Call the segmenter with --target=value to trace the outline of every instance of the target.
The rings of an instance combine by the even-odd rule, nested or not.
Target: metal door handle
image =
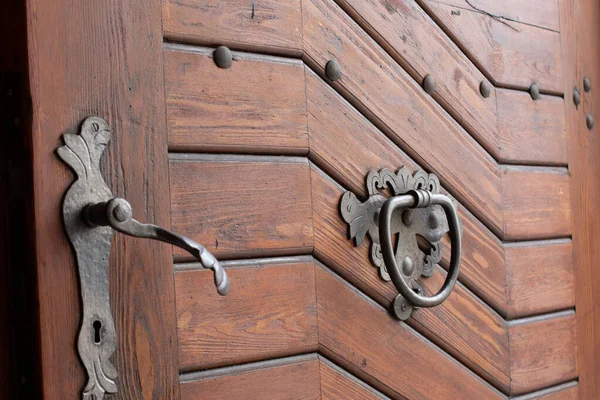
[[[87,371],[88,381],[81,395],[84,400],[102,400],[105,393],[117,393],[117,371],[109,360],[116,348],[116,331],[110,307],[109,288],[109,263],[111,244],[115,230],[131,236],[162,241],[185,249],[197,258],[204,268],[212,269],[218,293],[225,296],[229,291],[229,283],[226,273],[216,258],[201,245],[189,239],[154,225],[141,223],[132,218],[131,206],[126,200],[114,197],[103,179],[99,166],[101,156],[111,137],[111,131],[106,121],[98,117],[89,117],[83,121],[79,134],[63,134],[64,145],[57,149],[58,156],[74,170],[77,178],[67,191],[63,203],[63,217],[65,229],[75,252],[79,274],[83,313],[78,339],[78,349],[80,357]]]
[[[461,257],[461,226],[452,198],[439,193],[440,186],[438,178],[421,170],[411,174],[407,167],[403,167],[395,173],[388,169],[372,171],[367,175],[366,184],[369,197],[365,202],[359,201],[354,193],[349,191],[344,193],[340,202],[340,209],[343,219],[349,224],[349,236],[354,239],[356,247],[360,245],[367,234],[371,240],[371,262],[378,267],[381,278],[386,281],[392,281],[400,294],[394,300],[393,311],[397,318],[404,320],[410,317],[415,307],[433,307],[442,303],[450,294],[456,282],[459,273]],[[435,265],[442,259],[442,246],[441,239],[448,231],[451,241],[451,262],[446,280],[438,293],[430,297],[423,296],[423,289],[417,281],[421,276],[429,277],[433,274]],[[380,191],[387,188],[392,192],[393,196],[389,198],[384,197]],[[398,242],[394,250],[392,243],[392,236],[398,233]]]
[[[109,226],[115,230],[127,235],[140,238],[146,238],[161,241],[182,248],[198,259],[203,267],[214,271],[214,280],[218,293],[222,295],[228,295],[230,287],[229,281],[225,271],[216,258],[202,245],[186,237],[152,224],[143,224],[132,218],[132,210],[130,204],[125,199],[119,198],[114,198],[106,202],[101,202],[87,205],[82,211],[84,220],[91,226]]]
[[[379,231],[382,254],[388,271],[395,286],[403,297],[412,307],[433,307],[439,305],[448,298],[454,287],[459,274],[460,267],[462,242],[460,232],[460,223],[454,206],[449,197],[442,194],[433,194],[428,191],[420,189],[410,191],[405,195],[396,196],[388,199],[381,208],[379,222]],[[408,264],[414,262],[407,258],[403,259],[402,273],[399,267],[392,246],[392,234],[391,228],[394,211],[415,208],[425,208],[431,205],[440,205],[444,210],[448,219],[451,248],[451,257],[449,269],[445,282],[436,295],[429,297],[421,295],[419,290],[413,290],[403,276],[407,275]],[[394,304],[395,307],[402,306],[402,304]]]

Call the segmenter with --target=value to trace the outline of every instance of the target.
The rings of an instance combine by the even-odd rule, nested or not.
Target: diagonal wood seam
[[[413,331],[414,334],[433,340],[433,345],[437,350],[446,356],[457,361],[460,365],[470,371],[480,379],[500,390],[505,395],[509,396],[513,394],[512,383],[512,376],[513,354],[511,351],[511,327],[515,326],[532,325],[545,321],[560,319],[574,315],[574,311],[558,311],[547,314],[539,315],[508,321],[502,320],[509,351],[509,357],[507,360],[510,383],[508,387],[498,387],[475,371],[455,358],[444,349],[433,339],[419,330]],[[315,271],[320,268],[340,281],[347,287],[359,294],[362,298],[383,310],[387,310],[386,305],[381,303],[354,286],[341,276],[318,259],[314,257],[313,267]],[[375,377],[365,372],[369,383],[375,388],[392,397],[397,393]],[[333,360],[343,360],[333,352],[335,351],[323,346],[319,329],[319,324],[320,318],[317,311],[318,353],[326,355]],[[561,382],[553,382],[546,387],[535,389],[539,391],[556,386],[561,386],[566,382]],[[361,377],[360,368],[355,366],[351,371],[354,376]],[[316,303],[318,306],[318,287],[315,288]],[[566,381],[567,383],[578,376],[572,376]],[[407,323],[399,323],[399,326],[405,326]],[[349,360],[345,360],[350,366],[351,362]],[[315,272],[315,285],[317,277]],[[363,380],[366,378],[362,377],[359,379]],[[414,329],[414,326],[408,325]],[[393,319],[392,315],[388,316]]]
[[[512,300],[510,296],[510,289],[507,280],[507,267],[505,253],[506,248],[504,242],[498,242],[498,248],[502,255],[502,266],[504,273],[502,274],[504,278],[503,282],[496,282],[496,284],[500,284],[504,289],[504,299],[503,303],[495,303],[487,299],[477,296],[479,298],[506,319],[511,317],[509,306],[511,304]],[[341,184],[323,169],[322,161],[310,150],[308,159],[311,161],[311,165],[317,166],[319,170],[331,180],[344,190],[348,190],[348,182],[342,177],[339,178],[345,181]],[[462,283],[472,291],[479,292],[480,290],[462,276],[458,278]],[[443,261],[442,266],[447,268],[447,263]],[[314,210],[313,212],[313,233],[314,231]],[[314,196],[314,192],[310,200],[314,202],[313,198]],[[488,231],[491,236],[493,233]],[[310,139],[310,132],[309,134],[309,141]]]
[[[362,117],[370,125],[389,140],[384,134],[357,110],[350,105],[334,88],[321,81],[325,87],[329,88],[337,94],[340,100],[346,102],[350,108]],[[166,48],[176,50],[198,52],[201,54],[207,54],[208,49],[200,49],[191,46],[173,45],[169,44]],[[528,169],[535,172],[556,172],[557,170],[566,171],[566,169],[549,166],[532,166]],[[310,140],[310,126],[308,128],[309,133],[308,138],[309,142],[307,151],[309,152],[309,158],[314,156],[313,145]],[[519,166],[513,165],[497,164],[499,168],[504,169],[513,170],[520,167]],[[402,147],[390,140],[390,144],[393,148],[401,153],[404,153]],[[501,239],[505,237],[503,233],[496,230],[490,230],[496,237]],[[234,56],[240,60],[249,56],[244,53],[239,53],[235,52]],[[446,188],[450,188],[450,191],[458,198],[464,200],[464,196],[456,196],[455,188],[446,184]],[[318,76],[309,66],[305,64],[305,69],[315,76]],[[486,220],[477,219],[489,229],[491,229]],[[466,206],[470,212],[474,212],[472,204]],[[442,173],[440,176],[443,181],[444,175]],[[305,85],[307,81],[305,77]],[[274,57],[270,57],[269,58],[274,59]]]
[[[535,323],[535,317],[528,317],[518,320],[507,320],[506,317],[512,317],[509,307],[510,297],[510,292],[507,284],[506,283],[506,265],[504,263],[505,272],[504,276],[505,280],[504,285],[506,289],[505,293],[506,297],[506,303],[503,304],[504,308],[500,310],[501,314],[502,315],[496,314],[503,329],[505,344],[508,350],[508,354],[507,365],[510,383],[508,388],[495,386],[497,388],[508,394],[512,393],[511,384],[512,386],[511,368],[514,354],[511,351],[510,326],[523,321],[530,321],[531,323]],[[413,327],[421,334],[427,337],[439,346],[439,338],[433,337],[429,334],[420,330],[418,325]],[[388,304],[382,304],[380,300],[376,300],[369,295],[358,289],[355,289],[360,291],[362,295],[376,302],[382,307],[386,308]],[[316,250],[316,246],[312,245],[315,249],[312,256],[315,257],[315,263],[327,264],[324,260],[319,259],[318,255],[314,253]],[[548,314],[543,314],[551,318],[555,315],[560,318],[561,310],[556,310]],[[467,294],[478,300],[485,302],[482,300],[470,290],[466,290]],[[339,186],[339,183],[322,171],[321,172],[324,176]],[[315,190],[312,186],[312,179],[311,182],[312,200],[314,206],[314,200]],[[491,383],[477,372],[468,367],[469,369],[487,382]],[[503,257],[503,261],[506,263],[506,259],[504,255],[505,247],[504,245],[501,246]],[[353,285],[344,278],[339,277],[348,285]],[[311,161],[311,169],[319,171]],[[315,209],[313,205],[313,222],[314,220]],[[319,342],[319,347],[321,350],[322,346]],[[318,291],[316,291],[316,296],[318,296]],[[442,350],[447,353],[447,349]],[[347,244],[350,246],[353,244],[349,243]],[[380,388],[380,390],[384,391],[386,390]],[[460,282],[462,279],[458,278]],[[551,383],[555,384],[556,382]]]
[[[323,399],[322,384],[323,366],[331,369],[346,381],[354,383],[374,395],[383,400],[389,400],[388,397],[373,387],[325,356],[325,355],[318,351],[309,353],[294,355],[261,361],[257,361],[236,365],[211,369],[203,371],[184,373],[180,374],[180,384],[186,384],[211,379],[218,379],[229,376],[240,375],[266,369],[277,368],[306,363],[318,362],[319,366],[319,389]]]
[[[320,66],[318,61],[310,54],[310,49],[306,45],[306,40],[303,39],[303,60],[308,67],[327,82],[329,82],[331,87],[343,98],[351,104],[368,120],[410,156],[431,169],[430,162],[413,151],[404,144],[399,143],[393,134],[394,130],[367,108],[361,104],[361,100],[357,97],[340,81],[332,82],[327,80],[324,75],[324,69]],[[480,209],[478,205],[473,204],[469,204],[469,200],[466,195],[462,195],[457,192],[457,188],[445,182],[444,175],[438,171],[442,181],[452,194],[461,199],[468,204],[467,207],[491,230],[500,238],[507,238],[504,228],[504,218],[502,218],[500,226]],[[369,39],[374,43],[377,43],[372,37],[367,33],[349,16],[338,6],[334,4],[332,7],[337,7],[341,14],[343,14],[340,18],[347,17],[349,21],[357,25],[358,29]],[[497,184],[502,186],[502,170],[507,167],[493,160],[497,170],[495,171],[499,178]],[[400,67],[405,73],[406,71],[382,48],[377,44],[376,47],[391,60],[390,63]],[[451,121],[458,130],[465,128],[450,115],[446,113],[446,119]],[[436,100],[429,96],[424,100],[445,110],[445,108]],[[501,217],[503,214],[502,193],[500,190],[500,203],[496,204]],[[302,7],[302,14],[305,14],[304,5],[307,0],[303,0]],[[467,132],[466,137],[472,138]],[[489,201],[493,202],[492,198],[488,198]],[[484,154],[488,154],[483,148]],[[501,190],[501,186],[496,189]]]
[[[319,386],[322,387],[322,366],[329,367],[345,380],[356,384],[379,398],[383,400],[390,400],[388,397],[366,382],[333,361],[320,351],[315,353],[310,353],[295,355],[262,361],[257,361],[226,367],[217,368],[205,371],[185,373],[180,374],[180,383],[184,385],[205,380],[221,379],[226,377],[245,374],[267,369],[278,368],[305,363],[319,362]],[[558,393],[578,387],[578,382],[575,380],[570,381],[546,388],[531,393],[510,398],[517,400],[529,400],[540,397]],[[323,398],[323,394],[321,390],[321,398]]]
[[[457,191],[463,194],[458,196],[464,203],[468,204],[468,208],[478,216],[480,220],[500,238],[505,237],[502,221],[502,205],[500,202],[498,193],[492,193],[485,188],[495,187],[495,191],[500,190],[499,185],[501,185],[501,172],[498,166],[503,165],[495,163],[495,171],[489,170],[490,174],[498,176],[489,182],[485,187],[478,187],[477,185],[483,183],[471,184],[470,188],[476,199],[483,200],[487,199],[489,201],[479,201],[471,200],[470,192],[460,188],[463,184],[459,184],[454,177],[453,184],[446,185],[456,197]],[[393,141],[402,148],[406,150],[406,145],[398,142],[398,138],[390,133],[393,131],[376,118],[373,120],[374,115],[371,115],[370,122],[380,129]],[[305,48],[305,42],[303,39],[303,53],[302,58],[306,64],[323,77],[322,67],[315,61],[311,61],[310,50]],[[413,158],[417,158],[423,165],[431,167],[428,160],[422,158],[420,154],[411,154]],[[443,110],[435,100],[429,96],[423,98],[426,103],[438,106],[440,110]],[[450,116],[446,114],[445,118],[455,127],[460,130],[460,125]],[[379,48],[381,52],[391,59],[390,64],[398,65],[384,50]],[[368,41],[375,43],[366,33],[359,28],[355,28],[360,30],[360,34],[366,36]],[[338,82],[332,85],[336,89],[342,88]],[[438,171],[443,181],[445,178],[443,171]],[[341,97],[347,100],[354,100],[348,98],[341,92]],[[465,132],[465,138],[473,139]],[[343,10],[339,9],[340,14],[346,15]],[[409,75],[407,81],[413,82],[413,80]],[[304,9],[306,0],[300,5]],[[490,207],[492,212],[484,211]],[[487,153],[482,149],[482,155]],[[487,206],[481,205],[488,202]],[[304,11],[300,16],[304,17]],[[359,101],[355,97],[354,101]],[[480,176],[482,179],[485,175]],[[243,58],[243,54],[239,55]],[[400,67],[403,72],[405,70]],[[336,90],[339,94],[340,90]],[[489,167],[493,166],[490,163]],[[438,166],[438,169],[442,167]]]
[[[315,279],[312,283],[313,287],[314,303],[317,307],[315,316],[316,322],[316,342],[310,348],[334,362],[342,361],[350,371],[354,375],[380,391],[392,397],[396,396],[398,393],[376,377],[371,375],[358,366],[353,364],[351,360],[346,359],[335,353],[335,349],[330,349],[322,343],[322,336],[320,327],[323,316],[319,315],[319,288],[317,272],[319,269],[329,276],[337,281],[372,307],[388,315],[390,319],[394,319],[388,312],[386,307],[349,283],[342,277],[322,263],[318,259],[312,258],[312,262],[305,263],[310,257],[303,256],[296,259],[292,258],[281,258],[265,259],[269,265],[276,266],[280,264],[276,260],[283,260],[287,263],[302,263],[313,271]],[[518,320],[504,323],[504,328],[507,332],[507,340],[510,327],[516,325],[531,325],[545,320],[563,318],[567,312],[556,313]],[[436,343],[426,341],[422,345],[434,347],[435,351],[456,362],[456,364],[468,371],[480,380],[489,384],[490,382],[468,366],[463,364]],[[189,376],[182,381],[197,380],[191,378],[199,374],[203,376],[207,373],[212,376],[216,370],[224,369],[221,367],[203,372],[189,372],[182,375]],[[407,329],[418,338],[429,338],[421,332],[412,329],[404,323],[398,322],[398,329]],[[199,266],[185,265],[185,268],[175,268],[182,271],[201,270]],[[511,386],[499,388],[505,395],[509,395],[512,391]],[[555,385],[558,382],[552,382],[548,387]],[[512,359],[506,361],[511,365]],[[237,368],[235,367],[223,367],[227,368]],[[360,348],[355,349],[359,352]]]

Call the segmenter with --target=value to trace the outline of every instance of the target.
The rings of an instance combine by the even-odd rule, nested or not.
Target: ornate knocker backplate
[[[366,185],[369,198],[363,203],[350,191],[344,193],[341,199],[340,206],[341,215],[349,226],[349,235],[359,247],[367,234],[371,240],[370,257],[371,261],[379,270],[380,277],[386,281],[392,280],[401,294],[394,300],[394,312],[398,318],[404,320],[411,315],[413,307],[432,307],[447,298],[456,280],[460,263],[460,228],[454,205],[450,198],[440,193],[440,185],[438,177],[421,170],[411,174],[407,167],[403,167],[395,173],[389,169],[369,172],[366,179]],[[423,296],[424,291],[418,280],[422,277],[432,277],[435,266],[442,258],[442,238],[446,233],[450,233],[453,250],[450,272],[444,286],[436,296],[430,297]],[[392,197],[388,199],[382,192],[386,188],[391,191]],[[392,235],[397,235],[398,239],[392,251]],[[415,293],[408,293],[408,288]]]

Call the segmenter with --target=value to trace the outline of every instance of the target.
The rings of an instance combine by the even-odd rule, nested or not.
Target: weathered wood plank
[[[321,399],[320,388],[320,364],[317,355],[309,355],[232,367],[205,372],[186,374],[181,376],[181,400],[220,400],[224,399],[233,400],[316,400]]]
[[[235,151],[252,152],[265,152],[281,154],[306,154],[308,150],[304,69],[301,61],[276,57],[260,56],[233,52],[234,62],[230,69],[222,69],[216,66],[212,57],[213,49],[174,45],[169,45],[165,50],[165,76],[167,100],[167,122],[170,149],[180,151],[229,152]]]
[[[531,25],[556,31],[560,31],[560,15],[558,1],[554,0],[531,0],[524,2],[520,0],[504,0],[500,1],[496,0],[431,0],[441,3],[457,7],[462,9],[473,10],[479,9],[497,16],[507,22],[513,21]],[[417,0],[418,3],[424,0]]]
[[[567,165],[567,142],[564,113],[564,103],[562,98],[542,95],[539,99],[534,101],[528,93],[504,89],[497,89],[498,119],[498,132],[501,150],[499,158],[501,162],[517,162],[530,164]]]
[[[423,6],[459,45],[466,54],[495,80],[495,84],[499,86],[528,89],[532,83],[537,83],[541,90],[560,95],[564,90],[562,73],[560,33],[512,21],[498,20],[479,12],[462,8],[456,14],[456,7],[441,3],[436,0],[420,0]]]
[[[500,149],[497,132],[496,97],[493,88],[489,98],[484,98],[480,93],[480,83],[488,80],[414,1],[340,0],[336,2],[347,12],[420,84],[428,73],[436,79],[436,89],[433,96],[480,144],[497,157]]]
[[[103,170],[114,195],[125,198],[131,203],[135,218],[165,226],[170,226],[166,126],[160,1],[122,1],[116,2],[27,0],[25,8],[27,13],[27,43],[29,74],[23,77],[30,83],[30,121],[21,122],[31,128],[30,146],[33,162],[34,205],[31,230],[37,269],[36,283],[39,309],[40,361],[43,397],[51,399],[77,399],[85,385],[85,372],[75,350],[80,322],[81,301],[73,252],[64,232],[61,209],[65,192],[73,180],[73,175],[55,154],[62,133],[75,131],[82,120],[93,114],[107,120],[114,133],[105,155]],[[119,396],[126,399],[179,398],[173,275],[170,246],[158,243],[116,235],[110,258],[110,296],[116,328],[118,346],[112,360],[118,373],[117,383]]]
[[[566,168],[551,168],[519,167],[503,166],[502,171],[502,180],[504,204],[504,238],[510,240],[554,238],[567,236],[571,234],[571,212],[570,208],[569,175]]]
[[[505,244],[506,274],[506,282],[509,298],[507,310],[508,318],[515,318],[567,309],[575,306],[575,289],[572,246],[570,239],[545,242],[520,242]]]
[[[316,270],[317,280],[318,315],[320,351],[333,361],[382,392],[391,397],[422,398],[431,399],[448,398],[499,399],[504,397],[463,366],[442,352],[406,325],[392,318],[388,313],[345,282],[319,266]]]
[[[547,316],[514,321],[509,323],[510,350],[511,356],[511,394],[522,394],[560,383],[575,379],[577,375],[575,313],[570,311]]]
[[[163,30],[166,38],[176,41],[191,42],[212,47],[220,45],[226,45],[236,49],[299,56],[302,52],[302,26],[300,2],[293,0],[266,0],[258,3],[239,0],[230,0],[226,1],[214,0],[203,1],[199,0],[163,0]]]
[[[321,395],[321,400],[389,400],[389,398],[381,393],[360,381],[337,366],[320,356]]]
[[[412,169],[419,169],[420,167],[336,93],[331,87],[327,86],[313,73],[307,70],[307,89],[309,132],[311,146],[310,158],[331,176],[356,193],[365,197],[366,193],[364,181],[366,175],[371,169],[390,168],[395,169],[405,165]],[[503,252],[500,241],[471,214],[459,205],[459,211],[463,226],[463,257],[460,280],[496,309],[501,311],[505,309],[507,300],[505,288],[505,278]],[[338,215],[334,223],[340,223],[341,219]]]
[[[597,82],[600,82],[600,43],[597,28],[600,24],[600,3],[592,0],[560,1],[561,13],[562,49],[564,68],[564,82],[566,123],[568,135],[569,171],[571,175],[571,203],[573,231],[572,238],[573,245],[576,288],[577,349],[580,399],[597,399],[600,395],[600,312],[600,275],[598,271],[598,260],[600,260],[600,227],[597,204],[594,200],[600,197],[600,149],[597,136],[598,124],[591,133],[586,126],[585,115],[590,114],[598,121],[600,117],[600,105],[597,94]],[[570,99],[573,88],[578,88],[582,95],[582,103],[578,110]],[[582,85],[584,76],[589,77],[595,86],[590,94],[585,94]]]
[[[305,61],[316,70],[322,70],[328,60],[336,59],[341,66],[342,77],[331,84],[351,101],[360,111],[371,119],[422,166],[440,175],[442,183],[453,189],[462,202],[474,213],[499,233],[502,223],[499,168],[493,158],[436,103],[424,91],[406,72],[335,4],[328,0],[308,0],[303,3]]]
[[[233,289],[225,298],[211,289],[214,285],[210,271],[202,270],[200,265],[191,265],[200,269],[177,270],[175,278],[180,369],[184,371],[211,368],[315,351],[318,345],[314,263],[310,257],[295,259],[271,259],[224,263]]]
[[[504,320],[497,314],[488,308],[458,283],[451,295],[441,306],[416,311],[407,323],[421,333],[492,383],[508,393],[509,383],[508,338]],[[344,278],[385,307],[389,307],[398,293],[393,283],[381,281],[376,268],[370,262],[368,242],[356,248],[351,241],[347,239],[347,226],[339,216],[339,200],[343,192],[339,187],[322,175],[319,171],[313,170],[312,175],[313,204],[314,210],[313,218],[316,256]],[[447,273],[438,267],[433,277],[420,281],[429,292],[436,291],[442,284]]]
[[[173,229],[205,245],[207,249],[222,258],[307,253],[312,252],[312,218],[310,188],[310,174],[307,160],[303,158],[276,157],[171,154],[170,159],[170,173]],[[174,249],[176,258],[188,257],[181,249]]]

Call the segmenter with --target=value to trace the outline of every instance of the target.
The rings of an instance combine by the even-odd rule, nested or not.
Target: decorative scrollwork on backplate
[[[76,254],[83,302],[83,312],[78,341],[79,354],[87,372],[88,380],[81,396],[85,400],[102,400],[105,393],[117,393],[116,381],[117,372],[109,359],[116,349],[116,331],[110,307],[109,288],[109,260],[113,231],[110,227],[99,227],[92,229],[85,225],[81,217],[81,210],[88,204],[110,200],[112,195],[101,174],[99,165],[102,154],[111,138],[111,131],[106,121],[97,117],[89,117],[83,123],[79,134],[63,134],[65,144],[56,150],[60,158],[72,168],[77,178],[67,191],[63,204],[63,213],[65,228]]]
[[[390,276],[386,268],[382,255],[379,237],[379,211],[387,198],[383,190],[388,189],[393,196],[403,195],[412,190],[426,190],[432,193],[439,193],[441,188],[439,178],[422,170],[411,173],[407,167],[402,167],[395,173],[389,169],[374,170],[369,172],[366,178],[366,187],[369,197],[361,202],[351,190],[344,193],[340,202],[340,210],[342,217],[349,227],[349,236],[357,247],[362,244],[365,236],[370,237],[370,258],[373,265],[378,268],[381,279],[390,282]],[[392,225],[392,233],[399,235],[395,253],[397,262],[401,265],[405,259],[410,258],[412,264],[404,270],[405,276],[415,291],[424,291],[417,281],[420,277],[430,277],[433,273],[435,265],[442,259],[442,246],[441,239],[448,231],[448,223],[444,212],[439,205],[432,205],[425,208],[405,210],[402,214],[395,216]]]

